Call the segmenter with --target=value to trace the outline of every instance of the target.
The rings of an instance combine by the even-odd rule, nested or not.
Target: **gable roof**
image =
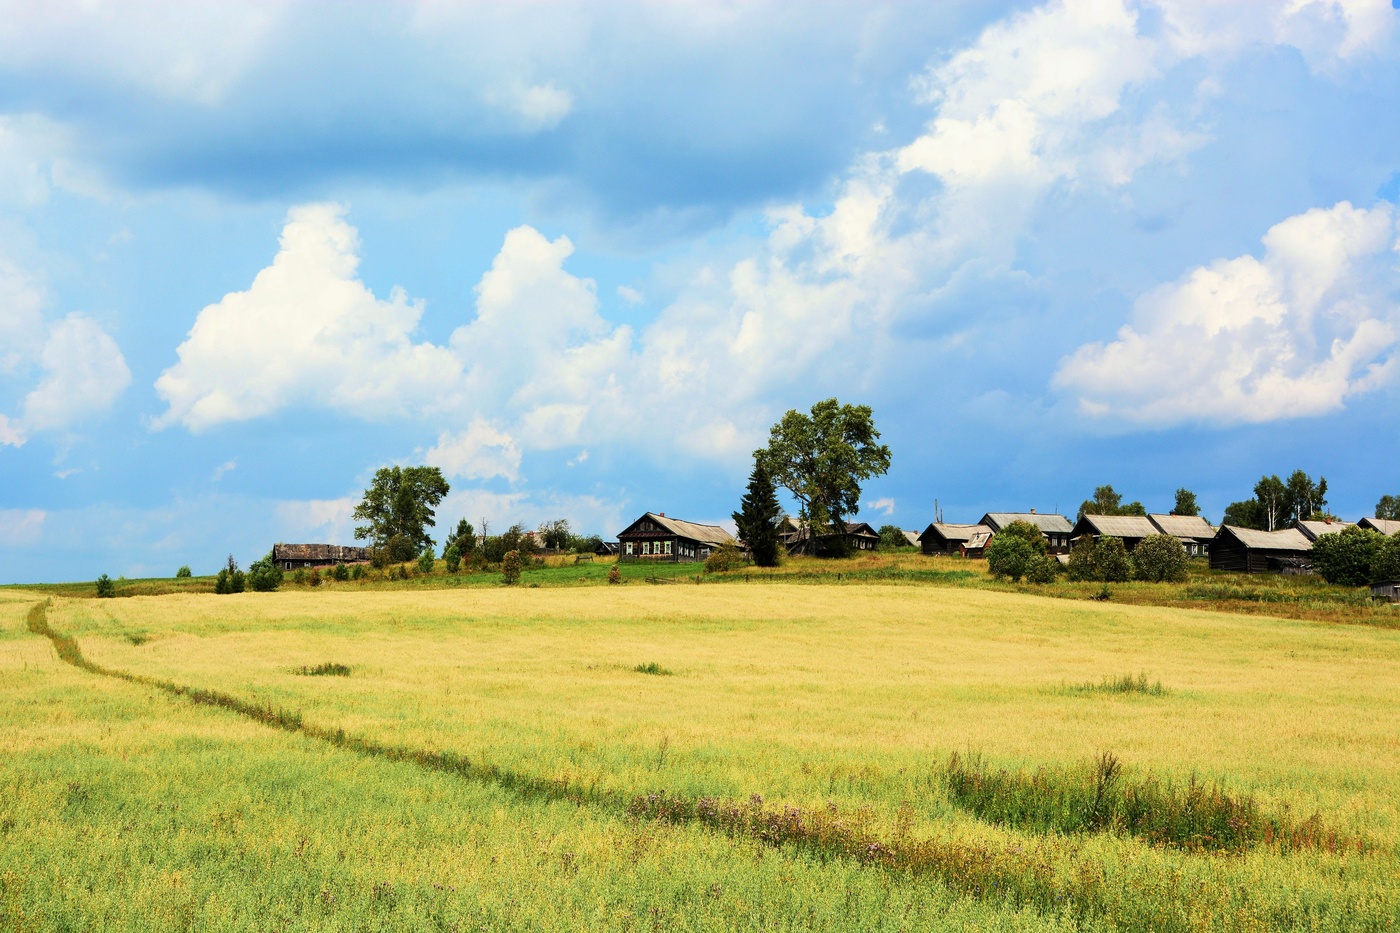
[[[365,547],[324,544],[288,544],[278,543],[273,545],[273,560],[299,560],[352,562],[369,560],[369,550]]]
[[[1070,533],[1074,528],[1063,515],[1039,513],[989,513],[984,515],[978,523],[989,527],[994,531],[998,531],[1014,521],[1026,521],[1039,527],[1044,533]]]
[[[1350,526],[1354,523],[1335,521],[1330,522],[1322,521],[1297,521],[1293,526],[1299,530],[1311,541],[1316,541],[1321,535],[1339,532],[1345,528]]]
[[[785,515],[778,525],[780,535],[792,538],[806,537],[808,528],[808,523],[793,517]],[[873,536],[878,538],[879,534],[875,528],[866,522],[845,522],[845,529],[847,534]],[[826,537],[834,533],[825,534],[817,537]],[[791,530],[784,531],[785,526]]]
[[[943,523],[936,522],[931,524],[918,536],[919,540],[932,533],[937,535],[948,541],[964,541],[980,532],[991,532],[987,525],[973,524]]]
[[[1361,519],[1357,524],[1362,527],[1366,527],[1379,532],[1388,536],[1393,535],[1400,534],[1400,520],[1383,519],[1374,517],[1367,517]]]
[[[1142,538],[1159,533],[1157,528],[1146,516],[1110,516],[1085,514],[1081,517],[1072,530],[1079,535],[1092,534],[1122,538]]]
[[[716,545],[734,541],[733,536],[720,526],[702,524],[671,518],[655,513],[648,512],[632,523],[621,534],[625,534],[641,521],[649,520],[674,535],[703,543]]]
[[[1280,529],[1272,532],[1226,525],[1222,525],[1218,531],[1216,537],[1231,536],[1247,547],[1264,550],[1278,550],[1302,552],[1311,551],[1312,544],[1302,532],[1295,528]]]
[[[903,535],[910,545],[918,546],[920,542],[920,537],[917,532],[906,530],[902,530]]]
[[[1204,540],[1213,538],[1217,529],[1201,516],[1189,516],[1152,513],[1147,517],[1162,533],[1178,537]]]

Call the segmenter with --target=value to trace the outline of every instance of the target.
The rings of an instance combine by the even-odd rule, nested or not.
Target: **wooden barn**
[[[1046,540],[1050,553],[1055,554],[1068,553],[1073,530],[1071,523],[1063,515],[1042,513],[1032,510],[1026,513],[988,513],[983,516],[978,524],[988,527],[993,535],[1009,524],[1015,521],[1026,521],[1040,528]]]
[[[1248,573],[1274,572],[1288,574],[1312,573],[1310,554],[1312,543],[1302,532],[1295,528],[1280,529],[1272,532],[1221,525],[1210,547],[1210,565],[1212,569]]]
[[[990,536],[992,529],[985,525],[974,524],[940,523],[936,522],[930,524],[918,537],[918,543],[923,553],[931,555],[944,554],[961,554],[969,540],[978,536]]]
[[[1075,540],[1085,537],[1093,539],[1108,536],[1119,538],[1130,553],[1144,538],[1161,532],[1147,517],[1126,515],[1110,516],[1086,514],[1080,517],[1073,529],[1070,539]]]
[[[818,535],[813,539],[806,523],[786,515],[778,525],[779,539],[788,552],[794,554],[822,554],[827,552],[829,544],[840,534],[835,532]],[[866,522],[846,522],[844,536],[847,549],[852,552],[872,552],[878,548],[880,534]]]
[[[1210,544],[1216,533],[1216,528],[1200,516],[1186,516],[1171,514],[1154,514],[1148,514],[1148,519],[1160,533],[1170,535],[1181,541],[1189,557],[1208,556]]]
[[[1316,521],[1296,521],[1293,527],[1300,531],[1308,538],[1309,542],[1315,542],[1321,535],[1338,532],[1353,525],[1353,523],[1330,520],[1320,520]]]
[[[719,526],[695,523],[667,517],[664,513],[647,512],[618,534],[618,561],[692,562],[705,560],[716,548],[725,543],[736,543],[732,535]]]
[[[1372,600],[1400,603],[1400,581],[1393,580],[1379,581],[1370,585]]]
[[[1376,531],[1388,536],[1400,534],[1400,520],[1383,519],[1374,517],[1367,517],[1362,519],[1356,524],[1360,527]]]
[[[368,562],[370,558],[369,548],[323,544],[284,544],[278,543],[273,546],[272,552],[274,563],[283,570],[290,570]]]

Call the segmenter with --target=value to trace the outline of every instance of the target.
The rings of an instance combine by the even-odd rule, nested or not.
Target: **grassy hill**
[[[109,600],[51,598],[8,588],[0,594],[0,923],[6,929],[1008,929],[1393,929],[1400,921],[1396,844],[1400,836],[1400,634],[1395,629],[1045,597],[982,586],[883,585],[843,580],[842,587],[759,580],[730,586],[326,587],[224,597],[188,594]],[[62,662],[44,630],[72,637],[93,672]],[[1122,764],[1105,778],[1104,752]]]

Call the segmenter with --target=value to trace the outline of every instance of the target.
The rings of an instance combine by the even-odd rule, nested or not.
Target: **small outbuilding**
[[[736,543],[732,535],[720,526],[696,523],[667,517],[664,513],[647,512],[618,535],[618,561],[694,562],[706,560],[715,549],[726,543]]]
[[[370,549],[365,547],[324,544],[286,544],[278,543],[273,546],[272,555],[274,563],[282,570],[294,570],[306,568],[334,566],[338,564],[364,563],[370,561]]]
[[[1154,514],[1147,515],[1150,522],[1163,534],[1171,535],[1181,541],[1189,557],[1208,556],[1210,544],[1216,533],[1216,528],[1200,516],[1188,516],[1172,514]]]
[[[1248,573],[1272,572],[1292,575],[1312,573],[1310,556],[1312,542],[1297,528],[1280,529],[1273,532],[1222,525],[1210,545],[1210,565],[1212,569]]]
[[[1400,580],[1388,580],[1371,583],[1371,594],[1373,600],[1400,603]]]
[[[916,539],[923,553],[929,555],[962,553],[969,540],[978,535],[990,535],[992,530],[987,525],[969,524],[945,523],[931,523]]]

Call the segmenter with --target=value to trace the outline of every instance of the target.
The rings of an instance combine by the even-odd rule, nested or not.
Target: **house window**
[[[633,543],[628,541],[625,545],[625,555],[629,556],[633,555]]]
[[[672,541],[666,541],[664,545],[664,551],[665,555],[670,555],[672,552]]]

